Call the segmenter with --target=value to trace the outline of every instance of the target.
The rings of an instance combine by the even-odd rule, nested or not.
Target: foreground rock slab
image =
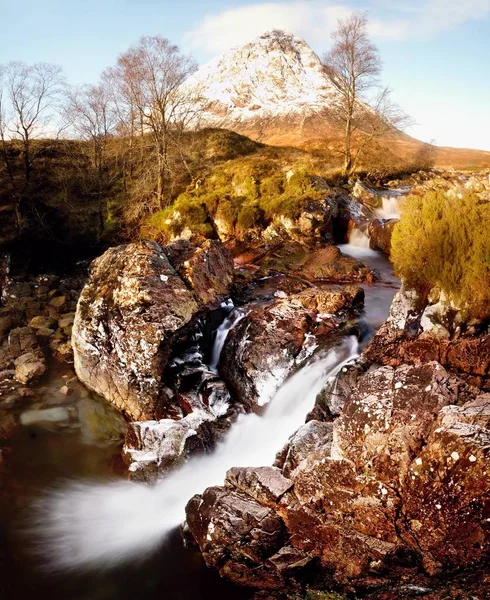
[[[311,420],[295,434],[276,462],[276,467],[233,469],[227,475],[224,487],[214,487],[189,501],[187,513],[189,527],[207,563],[235,582],[264,590],[292,590],[301,588],[312,572],[328,586],[340,585],[365,592],[395,584],[408,585],[416,575],[431,576],[483,566],[490,558],[488,530],[490,486],[488,471],[490,460],[490,397],[435,362],[420,365],[373,366],[358,377],[347,399],[341,416],[331,424]]]

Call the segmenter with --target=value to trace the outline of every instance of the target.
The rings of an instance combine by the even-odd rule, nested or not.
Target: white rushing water
[[[349,234],[349,245],[360,248],[369,249],[370,247],[370,240],[369,236],[366,231],[361,229],[353,228]]]
[[[224,344],[229,333],[246,315],[247,313],[235,308],[226,318],[217,330],[212,352],[211,363],[210,361],[209,367],[211,370],[216,371]]]
[[[224,440],[212,454],[194,458],[154,486],[126,481],[99,483],[88,482],[76,483],[50,493],[39,503],[34,534],[39,540],[43,557],[48,567],[55,569],[94,568],[100,569],[112,567],[124,561],[140,559],[156,549],[167,535],[184,519],[186,502],[196,493],[201,493],[209,486],[222,484],[227,470],[234,466],[255,466],[272,465],[276,454],[290,437],[304,422],[306,414],[312,409],[317,395],[328,381],[333,379],[343,366],[358,355],[358,341],[351,336],[326,354],[315,357],[304,367],[288,379],[272,400],[263,416],[253,414],[241,415]]]
[[[407,194],[410,191],[410,187],[403,187],[403,188],[385,191],[382,197],[382,207],[376,210],[375,212],[378,217],[384,219],[400,219],[400,202]]]

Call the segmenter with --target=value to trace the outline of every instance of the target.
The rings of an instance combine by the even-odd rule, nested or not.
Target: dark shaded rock
[[[358,359],[355,363],[346,365],[342,369],[334,381],[327,384],[317,397],[314,408],[307,417],[308,420],[330,421],[341,414],[346,401],[349,398],[356,386],[359,376],[363,374],[368,367],[363,359]]]
[[[283,523],[271,508],[264,507],[242,492],[220,487],[206,489],[202,496],[194,496],[189,502],[186,508],[188,526],[208,565],[217,569],[221,576],[231,578],[239,584],[268,589],[278,589],[284,585],[284,581],[278,569],[269,561],[283,546],[285,532]]]
[[[293,369],[311,355],[321,339],[336,330],[345,317],[362,304],[363,291],[353,286],[340,290],[306,290],[290,297],[280,298],[270,304],[253,306],[246,315],[229,333],[224,346],[219,365],[219,372],[234,394],[249,407],[266,405]],[[328,309],[328,313],[322,312]]]

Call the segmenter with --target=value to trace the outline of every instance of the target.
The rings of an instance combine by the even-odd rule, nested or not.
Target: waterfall
[[[398,192],[396,193],[394,192],[390,194],[386,194],[382,196],[382,207],[375,211],[377,216],[383,219],[400,219],[400,215],[399,198],[401,194]]]
[[[366,231],[362,229],[352,228],[349,234],[349,245],[360,248],[369,249],[370,247],[370,239]]]
[[[219,327],[217,330],[212,352],[211,363],[210,361],[209,367],[212,371],[216,371],[224,344],[229,333],[246,315],[246,313],[237,309],[232,311]]]
[[[253,414],[241,415],[228,434],[212,454],[194,458],[154,486],[126,481],[100,483],[88,482],[76,483],[52,492],[38,503],[33,534],[39,541],[40,551],[48,567],[55,570],[82,568],[108,568],[129,560],[141,559],[156,549],[164,539],[183,519],[186,503],[195,493],[201,493],[209,486],[222,484],[227,470],[234,466],[260,466],[272,464],[276,454],[288,439],[304,422],[305,416],[313,406],[317,395],[328,381],[332,380],[344,365],[358,355],[358,341],[351,336],[327,353],[318,355],[286,381],[267,408],[263,416]]]

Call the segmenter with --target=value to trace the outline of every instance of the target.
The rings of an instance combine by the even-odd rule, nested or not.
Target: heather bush
[[[441,290],[470,316],[480,319],[490,317],[490,236],[488,232],[488,224],[490,220],[490,202],[484,200],[472,192],[465,192],[458,195],[449,195],[441,191],[434,191],[421,196],[408,196],[402,208],[402,218],[393,230],[391,256],[398,274],[408,286],[413,288],[426,295],[433,287]]]

